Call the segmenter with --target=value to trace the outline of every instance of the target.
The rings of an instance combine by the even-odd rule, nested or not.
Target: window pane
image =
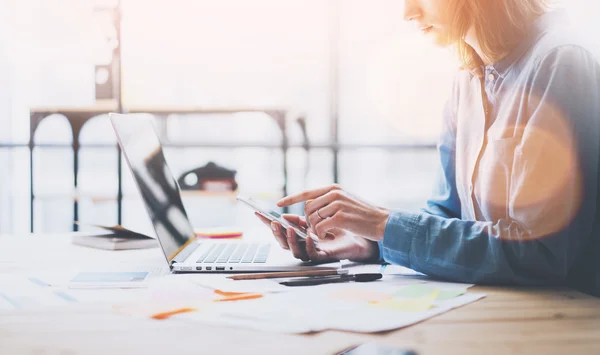
[[[79,170],[78,183],[79,209],[79,219],[83,224],[80,229],[85,230],[89,228],[86,224],[114,225],[118,222],[117,209],[117,196],[118,186],[116,137],[107,115],[103,115],[91,119],[84,125],[80,134]],[[105,146],[91,146],[89,145],[107,145]]]
[[[265,113],[238,113],[236,114],[212,114],[190,115],[171,115],[167,120],[166,124],[168,141],[179,144],[213,144],[239,142],[239,143],[272,144],[279,144],[281,141],[281,133],[275,120]],[[160,125],[161,121],[156,122]]]
[[[373,203],[387,207],[409,210],[417,210],[425,205],[426,200],[430,197],[437,169],[439,164],[437,151],[433,149],[399,151],[393,152],[377,149],[363,149],[359,150],[345,151],[340,152],[340,183],[350,191],[364,198]]]
[[[118,188],[117,161],[117,149],[113,147],[111,148],[92,148],[83,146],[80,150],[79,161],[78,191],[79,195],[79,220],[85,224],[93,224],[114,225],[117,221],[117,192]]]
[[[2,148],[0,151],[0,166],[5,167],[0,174],[0,234],[4,233],[23,234],[30,232],[30,217],[29,152],[28,148]]]
[[[68,146],[72,141],[72,132],[69,123],[64,116],[54,115],[44,119],[38,127],[34,138],[35,144],[51,144],[51,147],[35,147],[33,153],[34,200],[34,231],[39,232],[62,232],[71,230],[73,221],[73,200],[74,196],[73,173],[73,149]],[[58,145],[67,145],[63,147]]]
[[[63,232],[72,230],[73,216],[73,199],[74,195],[73,182],[73,153],[71,148],[34,148],[34,193],[35,197],[34,206],[34,230],[37,232]]]

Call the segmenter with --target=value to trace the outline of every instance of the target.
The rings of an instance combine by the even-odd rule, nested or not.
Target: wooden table
[[[120,316],[108,311],[103,307],[70,308],[67,312],[54,310],[0,313],[0,355],[39,354],[245,354],[330,354],[356,343],[375,341],[403,348],[413,349],[422,354],[600,354],[600,299],[569,290],[540,288],[474,287],[471,291],[488,293],[487,298],[404,329],[376,335],[330,331],[309,335],[285,335],[181,323]],[[69,245],[67,237],[59,235],[0,237],[0,275],[20,273],[38,267],[46,269],[88,265],[98,262],[125,262],[126,258],[140,264],[165,262],[159,249],[139,251],[110,252]]]

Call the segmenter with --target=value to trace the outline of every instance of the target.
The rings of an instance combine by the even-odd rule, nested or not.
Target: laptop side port
[[[203,267],[200,266],[196,267],[196,269],[197,270],[201,271],[203,269],[201,268]]]
[[[216,269],[215,267],[216,271],[224,271],[225,269],[225,267],[216,267]]]
[[[211,271],[212,269],[212,267],[208,266],[206,268],[207,271]]]

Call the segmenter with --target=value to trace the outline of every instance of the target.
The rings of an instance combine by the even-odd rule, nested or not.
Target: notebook
[[[148,236],[131,231],[119,225],[113,226],[105,226],[95,225],[93,226],[103,231],[101,232],[79,232],[73,233],[72,240],[73,244],[91,247],[100,249],[113,250],[142,249],[158,247],[158,243],[155,239]]]

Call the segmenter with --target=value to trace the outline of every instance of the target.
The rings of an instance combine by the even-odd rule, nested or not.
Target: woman
[[[559,12],[548,12],[546,0],[406,0],[405,19],[417,23],[422,32],[443,46],[454,45],[462,63],[444,113],[443,133],[439,145],[441,168],[434,195],[420,213],[393,211],[364,202],[338,186],[325,187],[286,197],[277,204],[284,207],[305,201],[306,219],[296,216],[286,216],[291,222],[309,225],[322,241],[317,249],[311,239],[299,245],[293,231],[285,232],[277,222],[271,225],[275,236],[283,248],[289,248],[298,259],[320,261],[340,259],[379,260],[402,265],[432,276],[460,282],[537,285],[541,284],[564,285],[600,295],[600,207],[599,203],[600,131],[600,64],[571,32],[564,15]]]

